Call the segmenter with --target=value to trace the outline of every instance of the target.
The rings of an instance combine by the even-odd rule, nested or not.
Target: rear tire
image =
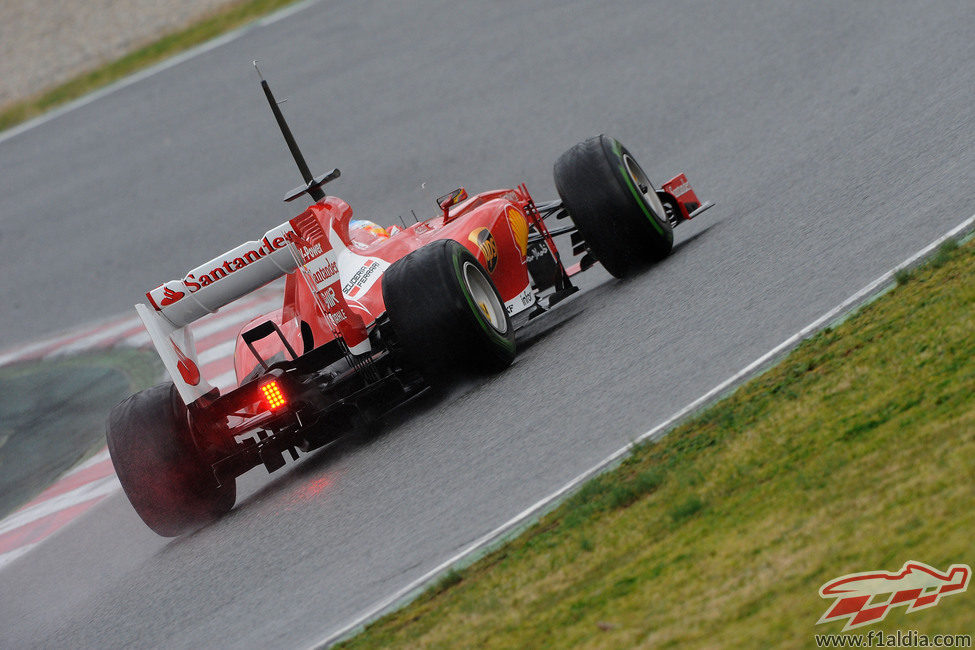
[[[107,440],[111,458],[122,487],[137,513],[152,530],[162,536],[173,537],[212,522],[232,508],[236,497],[235,480],[229,479],[219,484],[211,467],[193,441],[186,407],[172,383],[165,383],[137,393],[117,405],[110,414],[107,427]]]
[[[383,295],[391,326],[399,344],[406,356],[431,384],[439,383],[456,373],[498,372],[510,365],[515,357],[515,340],[513,328],[500,296],[490,277],[476,259],[464,246],[453,240],[438,240],[423,247],[402,258],[388,268],[382,279]]]
[[[554,166],[555,184],[564,206],[594,255],[612,275],[620,278],[664,257],[672,250],[673,231],[655,189],[643,170],[626,148],[616,140],[605,135],[599,135],[578,144],[561,155]]]

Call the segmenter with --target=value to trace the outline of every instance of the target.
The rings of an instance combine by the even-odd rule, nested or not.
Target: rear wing
[[[168,281],[146,293],[147,303],[134,305],[155,348],[185,403],[189,405],[215,389],[201,374],[190,324],[276,279],[298,270],[315,298],[322,324],[345,342],[352,353],[359,354],[370,351],[367,331],[361,318],[352,312],[344,298],[337,262],[338,254],[348,246],[347,222],[352,210],[342,201],[333,197],[327,197],[300,215],[266,232],[261,239],[246,242],[189,271],[182,279]],[[331,217],[337,211],[340,216],[337,220]],[[346,237],[340,236],[337,226]]]

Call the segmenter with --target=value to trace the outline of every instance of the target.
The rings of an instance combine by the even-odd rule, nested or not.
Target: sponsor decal
[[[832,606],[823,614],[817,624],[846,619],[842,632],[882,621],[893,607],[906,606],[908,613],[938,605],[943,596],[960,594],[966,591],[971,577],[971,567],[963,564],[953,564],[945,572],[941,572],[921,562],[907,561],[899,572],[873,571],[848,574],[830,581],[820,587],[819,594],[823,599],[836,599]]]
[[[519,247],[523,258],[527,255],[528,223],[521,211],[514,207],[508,207],[506,211],[506,215],[509,222],[516,245]]]
[[[338,301],[336,297],[334,288],[330,287],[321,293],[322,297],[326,304],[328,310],[330,311],[334,309],[337,305]]]
[[[513,299],[505,303],[505,308],[509,315],[512,315],[520,312],[535,304],[535,296],[529,284],[520,294]]]
[[[340,299],[338,294],[339,290],[338,282],[318,292],[319,297],[324,306],[322,309],[331,319],[336,326],[349,318],[345,310],[347,305]]]
[[[313,246],[307,245],[303,245],[300,250],[302,256],[305,262],[308,262],[320,256],[324,251],[321,243],[318,243]]]
[[[312,279],[320,286],[326,282],[339,272],[336,261],[330,260],[312,273]]]
[[[342,288],[343,293],[351,297],[354,297],[361,292],[368,289],[381,271],[381,266],[377,260],[370,258],[355,272],[348,282]]]
[[[476,229],[470,233],[469,240],[476,244],[484,256],[488,272],[493,273],[497,265],[498,253],[497,246],[492,234],[487,228],[482,227]]]
[[[668,192],[678,200],[686,210],[688,214],[700,207],[700,202],[684,174],[680,174],[669,181],[663,184],[663,189]]]
[[[164,287],[164,295],[159,304],[164,307],[174,303],[184,297],[185,293],[181,291],[176,291],[168,287]]]
[[[226,260],[206,273],[198,276],[191,272],[184,277],[183,282],[190,293],[194,293],[200,289],[216,282],[230,274],[245,267],[249,264],[255,262],[279,249],[284,248],[287,244],[288,239],[283,235],[270,240],[266,237],[263,238],[259,249],[246,251],[242,256]],[[293,237],[293,233],[287,233],[288,238]]]
[[[181,351],[174,341],[170,337],[170,342],[178,358],[177,368],[184,382],[191,386],[195,386],[199,384],[201,377],[199,369],[195,363]]]
[[[331,324],[336,335],[345,340],[349,347],[357,352],[368,351],[368,333],[361,317],[350,311],[342,295],[341,272],[337,250],[333,248],[319,224],[314,218],[306,214],[291,221],[292,225],[302,237],[292,234],[288,239],[294,244],[293,253],[302,277],[315,296],[317,306],[322,314]]]
[[[327,240],[323,238],[317,241],[311,242],[304,238],[299,238],[297,235],[290,239],[293,244],[292,251],[297,263],[302,266],[307,277],[311,279],[315,287],[320,288],[330,284],[332,280],[339,272],[333,249]]]
[[[526,258],[526,263],[531,263],[547,257],[551,258],[552,256],[548,247],[544,243],[538,242],[539,243],[534,243],[527,253]]]

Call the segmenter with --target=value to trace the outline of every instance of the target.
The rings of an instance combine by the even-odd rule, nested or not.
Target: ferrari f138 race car
[[[293,218],[145,294],[146,302],[135,307],[172,381],[134,394],[113,408],[107,424],[107,442],[120,483],[139,516],[158,534],[172,537],[210,522],[231,509],[236,499],[236,477],[262,463],[270,473],[285,465],[284,455],[310,450],[379,421],[386,414],[457,374],[499,372],[514,361],[516,330],[577,290],[553,237],[569,234],[578,273],[599,262],[614,276],[623,277],[669,254],[673,244],[673,228],[706,210],[682,173],[656,189],[629,151],[616,140],[601,134],[569,148],[554,164],[554,177],[559,199],[536,204],[525,185],[472,195],[460,188],[440,198],[436,215],[408,227],[387,229],[354,220],[351,206],[321,189],[340,172],[313,177],[264,78],[261,86],[305,182],[285,197],[287,202],[308,194],[314,202]],[[189,324],[281,276],[286,276],[281,307],[251,322],[238,334],[234,355],[237,387],[222,393],[202,377]]]

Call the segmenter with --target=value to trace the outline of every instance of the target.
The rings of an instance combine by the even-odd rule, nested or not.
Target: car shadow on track
[[[675,254],[679,251],[684,249],[692,245],[700,238],[711,230],[721,225],[722,221],[716,221],[709,224],[694,234],[686,238],[681,240],[674,244],[671,255]]]
[[[721,221],[715,221],[714,223],[710,223],[686,239],[683,239],[673,245],[674,247],[670,254],[673,255],[682,250],[692,245],[710,230],[721,225]]]
[[[343,459],[364,449],[380,443],[388,436],[395,435],[400,426],[408,421],[440,408],[446,403],[476,389],[484,380],[475,378],[455,383],[449,389],[429,390],[407,404],[386,415],[372,427],[366,430],[353,431],[317,449],[303,453],[297,462],[292,462],[268,478],[266,483],[239,501],[225,519],[241,515],[252,507],[259,508],[261,503],[301,487],[306,482],[318,479],[337,467]]]
[[[326,474],[347,456],[379,443],[388,436],[394,435],[403,424],[436,409],[477,389],[486,381],[490,381],[491,377],[472,377],[454,383],[448,388],[431,389],[408,404],[384,416],[380,422],[370,430],[351,432],[320,448],[302,455],[298,462],[291,463],[273,476],[262,486],[239,501],[234,509],[224,517],[232,518],[239,512],[240,514],[268,499],[314,478]],[[553,332],[570,322],[584,311],[583,301],[570,299],[534,319],[518,332],[518,349],[523,351]],[[197,533],[191,533],[183,538],[191,537]]]
[[[518,331],[516,337],[517,348],[520,353],[528,349],[533,345],[578,317],[585,310],[580,300],[573,299],[558,305],[553,309],[535,318]]]

